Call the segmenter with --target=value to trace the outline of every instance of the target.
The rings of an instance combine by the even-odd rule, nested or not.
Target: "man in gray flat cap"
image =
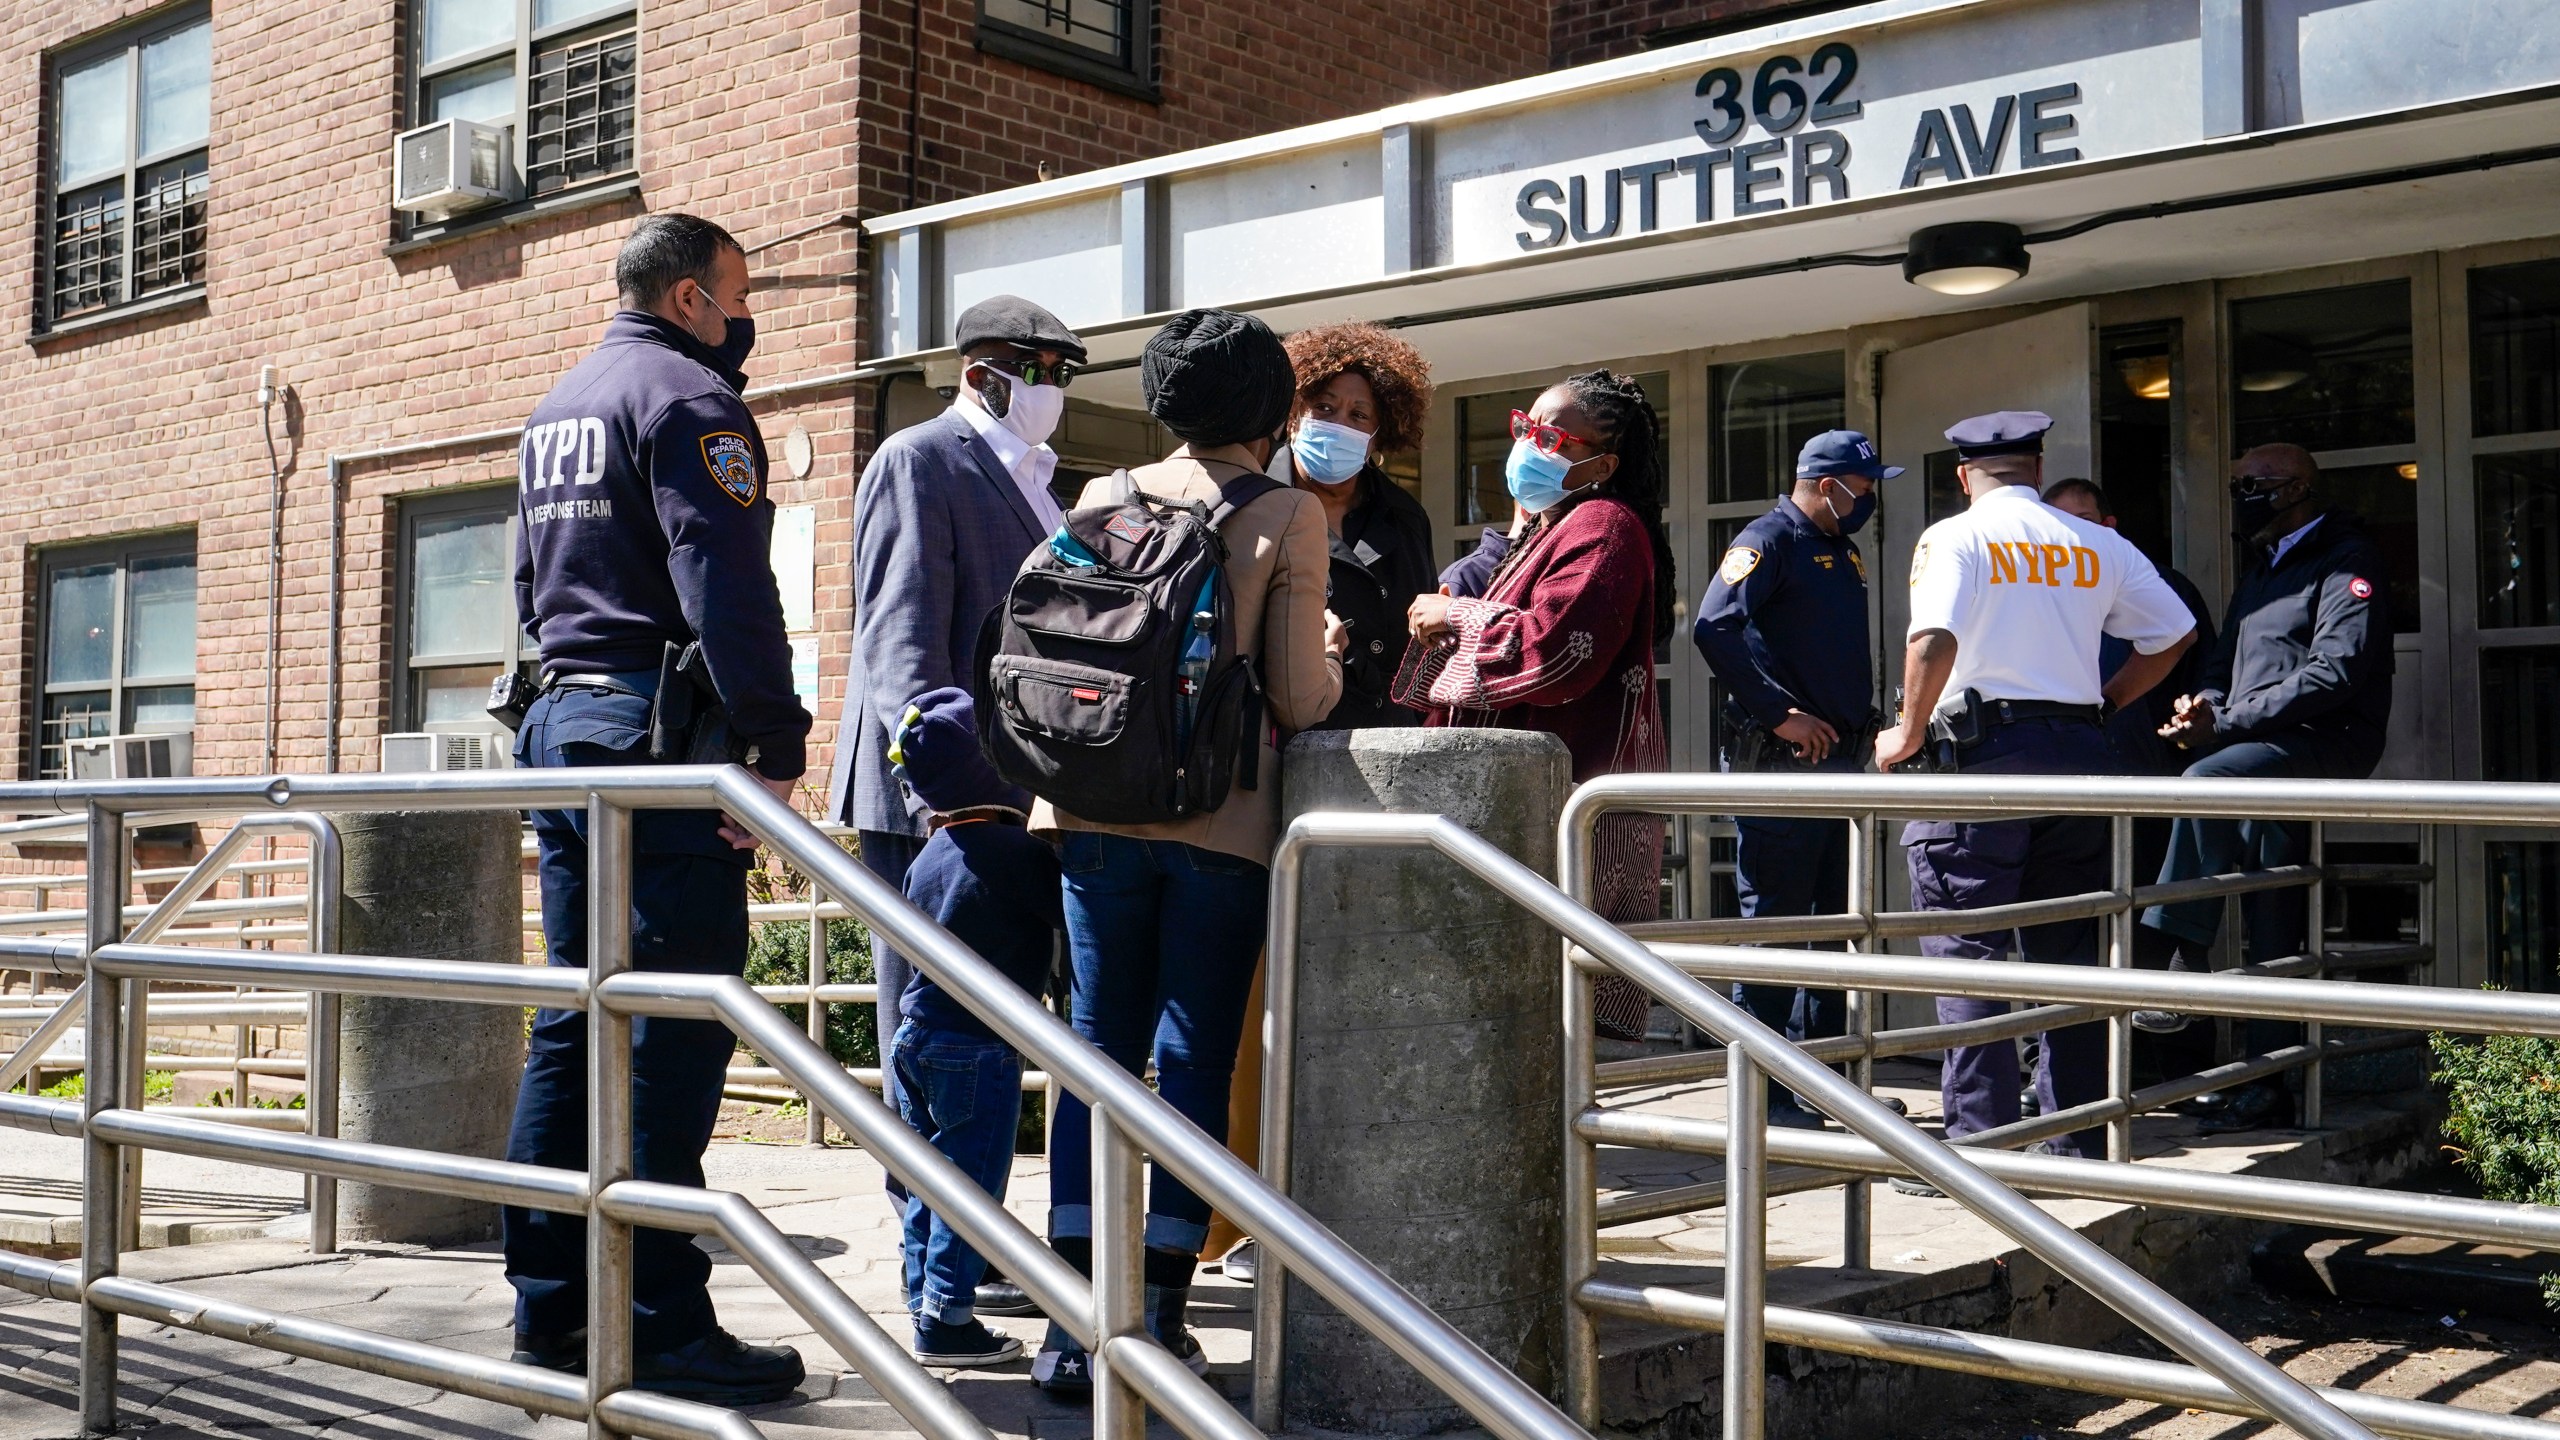
[[[894,774],[886,752],[911,699],[944,687],[970,688],[980,622],[1002,598],[1026,555],[1058,526],[1062,513],[1049,488],[1057,457],[1046,443],[1063,416],[1066,386],[1087,355],[1080,338],[1040,305],[1008,294],[980,301],[960,315],[953,338],[965,361],[956,398],[945,412],[883,440],[861,478],[855,501],[855,639],[844,708],[837,729],[828,815],[858,830],[862,862],[896,888],[925,840],[927,809]],[[900,1022],[898,998],[910,975],[907,961],[875,936],[879,1034],[884,1046]],[[1015,1313],[1016,1294],[982,1296],[978,1310]],[[1027,810],[1031,797],[1018,792],[1009,804]]]

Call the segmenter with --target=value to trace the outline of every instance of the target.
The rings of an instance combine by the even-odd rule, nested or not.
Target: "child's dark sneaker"
[[[1019,1358],[1023,1351],[1020,1341],[993,1331],[975,1318],[959,1324],[946,1324],[919,1316],[915,1322],[914,1355],[924,1365],[943,1368],[974,1368],[998,1365]]]

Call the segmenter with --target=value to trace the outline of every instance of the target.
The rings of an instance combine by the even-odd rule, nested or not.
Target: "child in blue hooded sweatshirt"
[[[1030,835],[1008,789],[981,751],[969,693],[946,687],[915,698],[905,712],[889,753],[908,786],[931,810],[930,835],[905,878],[904,895],[1027,992],[1039,994],[1051,969],[1055,934],[1063,926],[1060,861],[1049,844]],[[902,1021],[887,1050],[903,1119],[1000,1203],[1006,1191],[1019,1115],[1021,1060],[1013,1050],[918,966],[902,994]],[[991,1330],[973,1314],[974,1295],[986,1263],[916,1196],[908,1198],[904,1217],[903,1272],[906,1301],[915,1323],[914,1354],[924,1364],[949,1368],[991,1366],[1019,1357],[1021,1342]]]

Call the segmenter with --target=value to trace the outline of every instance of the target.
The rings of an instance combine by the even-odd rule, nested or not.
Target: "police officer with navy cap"
[[[614,264],[621,305],[600,342],[535,408],[522,440],[516,585],[520,623],[538,639],[544,682],[520,719],[516,763],[535,768],[651,763],[653,713],[663,690],[683,686],[701,713],[723,708],[734,742],[720,753],[743,760],[774,796],[788,800],[802,771],[809,716],[796,698],[770,546],[773,518],[763,440],[741,397],[742,365],[754,340],[744,250],[721,226],[686,214],[641,219]],[[635,969],[741,975],[749,932],[745,882],[755,843],[713,811],[640,810],[633,821],[631,960]],[[742,1406],[781,1398],[801,1383],[804,1367],[791,1348],[743,1345],[718,1325],[706,1288],[711,1261],[686,1235],[639,1228],[632,1246],[636,1386],[710,1403]],[[734,1038],[718,1022],[647,1017],[632,1023],[632,1149],[636,1178],[699,1186]],[[576,1374],[585,1367],[588,1265],[582,1216],[508,1207],[503,1218],[507,1278],[517,1291],[515,1361]],[[533,1024],[507,1159],[577,1171],[587,1167],[587,1029],[584,1011],[542,1009]],[[548,959],[553,966],[586,966],[588,851],[584,810],[534,811]],[[707,680],[699,684],[663,662],[697,641]]]
[[[1793,492],[1737,534],[1702,600],[1692,637],[1726,695],[1727,770],[1859,772],[1876,729],[1865,565],[1853,539],[1875,511],[1877,484],[1903,472],[1882,463],[1872,442],[1858,431],[1836,430],[1814,436],[1799,451]],[[1845,821],[1806,817],[1737,817],[1736,877],[1743,915],[1753,917],[1843,913],[1847,899],[1848,833]],[[1843,992],[1737,983],[1734,998],[1765,1023],[1799,1041],[1840,1035],[1845,1027]],[[1768,1102],[1772,1125],[1821,1129],[1822,1122],[1773,1081]]]
[[[2194,622],[2185,604],[2134,546],[2114,531],[2045,504],[2039,495],[2043,438],[2053,421],[2036,412],[2004,412],[1971,418],[1947,430],[1970,508],[1924,531],[1911,560],[1904,714],[1874,742],[1879,767],[1891,767],[1928,748],[1936,768],[1971,774],[2108,774],[2115,768],[2100,724],[2107,709],[2136,700],[2159,682],[2193,640]],[[1903,835],[1915,903],[1924,910],[1966,910],[2105,889],[2108,878],[2108,822],[2096,816],[1913,823]],[[2019,1116],[2019,1073],[2014,1041],[1949,1048],[1941,1070],[1945,1128],[1950,1139],[2014,1122]],[[2097,924],[2085,920],[1996,932],[1925,937],[1921,950],[1932,957],[2005,958],[2014,945],[2031,962],[2094,964]],[[2093,1022],[2043,1034],[2037,1099],[2044,1114],[2083,1104],[2103,1094],[2103,1027]],[[1941,997],[1936,1010],[1943,1024],[2007,1013],[2006,1002]],[[2103,1157],[2103,1131],[2092,1127],[2044,1143],[2053,1154]],[[2102,685],[2098,660],[2102,634],[2129,640],[2134,654]],[[1896,1181],[1899,1189],[1933,1194],[1918,1182]]]

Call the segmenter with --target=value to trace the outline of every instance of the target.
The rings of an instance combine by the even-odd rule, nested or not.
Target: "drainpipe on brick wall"
[[[450,450],[520,441],[524,427],[517,426],[355,451],[331,453],[326,460],[330,521],[326,614],[327,642],[324,667],[326,772],[337,773],[341,767],[341,700],[344,519],[348,473],[359,464]],[[746,389],[741,397],[749,402],[880,379],[914,369],[913,364],[871,366]],[[816,229],[842,223],[843,216]]]
[[[265,709],[263,774],[276,774],[279,740],[278,702],[282,567],[282,529],[284,498],[284,476],[272,429],[272,410],[278,394],[273,365],[260,366],[257,394],[262,433],[270,459],[271,477],[270,530],[268,540],[268,605],[265,665]]]

